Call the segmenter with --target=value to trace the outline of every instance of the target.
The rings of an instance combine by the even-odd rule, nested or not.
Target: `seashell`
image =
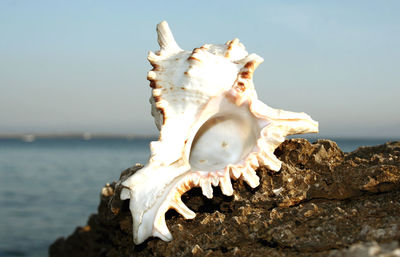
[[[318,132],[318,124],[306,114],[273,109],[258,100],[252,79],[254,71],[263,59],[255,54],[248,54],[238,38],[221,45],[206,44],[191,51],[183,51],[175,41],[167,23],[163,21],[157,27],[159,51],[155,53],[149,52],[148,59],[153,67],[148,73],[152,94],[151,100],[152,112],[156,125],[160,131],[159,140],[151,143],[151,156],[147,164],[122,183],[121,199],[130,199],[130,209],[133,220],[133,239],[135,244],[139,244],[151,236],[167,241],[172,240],[172,236],[167,227],[165,219],[166,211],[173,208],[187,219],[193,219],[196,214],[181,201],[181,195],[193,187],[201,187],[203,194],[210,199],[214,196],[212,187],[220,186],[223,194],[230,196],[233,192],[231,179],[243,178],[253,189],[259,185],[259,178],[254,171],[262,165],[276,172],[281,168],[281,161],[274,155],[274,151],[284,140],[286,135],[314,132]]]

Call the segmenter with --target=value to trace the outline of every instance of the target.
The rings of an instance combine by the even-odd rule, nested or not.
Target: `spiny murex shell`
[[[305,113],[297,113],[274,109],[259,101],[252,80],[253,72],[263,59],[255,54],[248,54],[237,38],[222,45],[207,44],[192,51],[184,51],[176,43],[166,21],[157,25],[158,41],[161,50],[156,53],[149,52],[148,59],[154,68],[147,74],[152,88],[152,96],[150,100],[156,125],[160,131],[159,140],[151,143],[151,157],[146,165],[121,184],[125,187],[121,193],[121,199],[130,199],[130,208],[133,219],[133,237],[135,244],[139,244],[151,236],[158,237],[166,241],[172,240],[172,236],[166,225],[165,214],[168,209],[173,208],[187,219],[193,219],[196,215],[181,201],[181,195],[193,187],[201,187],[203,194],[209,198],[213,197],[212,186],[220,186],[223,194],[230,196],[233,192],[231,179],[243,178],[253,189],[259,185],[259,179],[255,171],[261,164],[276,172],[281,168],[281,161],[272,153],[284,140],[286,135],[314,132],[318,132],[318,124]]]

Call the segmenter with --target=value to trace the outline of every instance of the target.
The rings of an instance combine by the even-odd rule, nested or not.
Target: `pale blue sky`
[[[236,37],[240,39],[250,53],[256,53],[265,59],[256,72],[254,79],[259,98],[272,107],[293,111],[304,111],[320,122],[320,136],[376,137],[400,137],[400,1],[93,1],[31,1],[1,0],[0,5],[0,133],[25,132],[75,132],[156,134],[148,101],[150,94],[146,73],[151,68],[146,58],[148,50],[157,50],[155,26],[160,21],[167,20],[180,47],[190,50],[205,43],[223,43]]]

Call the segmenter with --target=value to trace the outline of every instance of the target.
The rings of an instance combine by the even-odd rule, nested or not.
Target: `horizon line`
[[[53,133],[0,133],[0,139],[20,139],[24,141],[32,141],[36,139],[83,139],[87,140],[94,139],[145,139],[156,138],[160,137],[156,134],[151,134],[147,135],[131,133],[102,133],[80,132],[55,132]],[[301,134],[299,135],[295,135],[287,136],[287,139],[294,138],[327,139],[368,139],[377,140],[381,139],[394,140],[400,140],[400,137],[395,137],[391,136],[387,137],[377,136],[379,137],[363,136],[345,136],[335,135],[313,134]]]
[[[31,141],[37,139],[61,139],[65,138],[66,139],[70,138],[71,139],[75,139],[79,138],[87,140],[94,138],[111,138],[109,139],[116,138],[114,139],[120,138],[129,139],[152,138],[157,137],[157,135],[144,135],[132,133],[101,133],[79,132],[71,132],[65,133],[66,132],[62,133],[0,133],[0,139],[19,139]]]

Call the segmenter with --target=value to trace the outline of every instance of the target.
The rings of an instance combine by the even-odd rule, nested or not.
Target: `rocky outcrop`
[[[292,139],[284,142],[274,153],[284,162],[280,172],[273,172],[265,168],[260,168],[257,172],[261,179],[260,187],[253,189],[241,180],[233,182],[234,194],[231,198],[223,195],[218,188],[214,188],[214,198],[210,200],[202,196],[200,189],[195,188],[183,195],[182,200],[198,215],[192,220],[186,220],[171,209],[167,214],[167,224],[174,238],[172,242],[165,242],[156,238],[152,238],[135,247],[132,240],[132,224],[128,201],[120,201],[117,196],[120,189],[114,182],[103,188],[98,213],[91,216],[86,226],[77,228],[73,234],[66,238],[59,238],[50,248],[50,257],[77,256],[105,256],[109,257],[124,256],[370,256],[400,256],[400,142],[393,142],[373,147],[362,147],[352,153],[343,153],[333,141],[319,140],[312,144],[304,139]],[[131,167],[122,173],[122,177],[131,174],[141,167]]]

